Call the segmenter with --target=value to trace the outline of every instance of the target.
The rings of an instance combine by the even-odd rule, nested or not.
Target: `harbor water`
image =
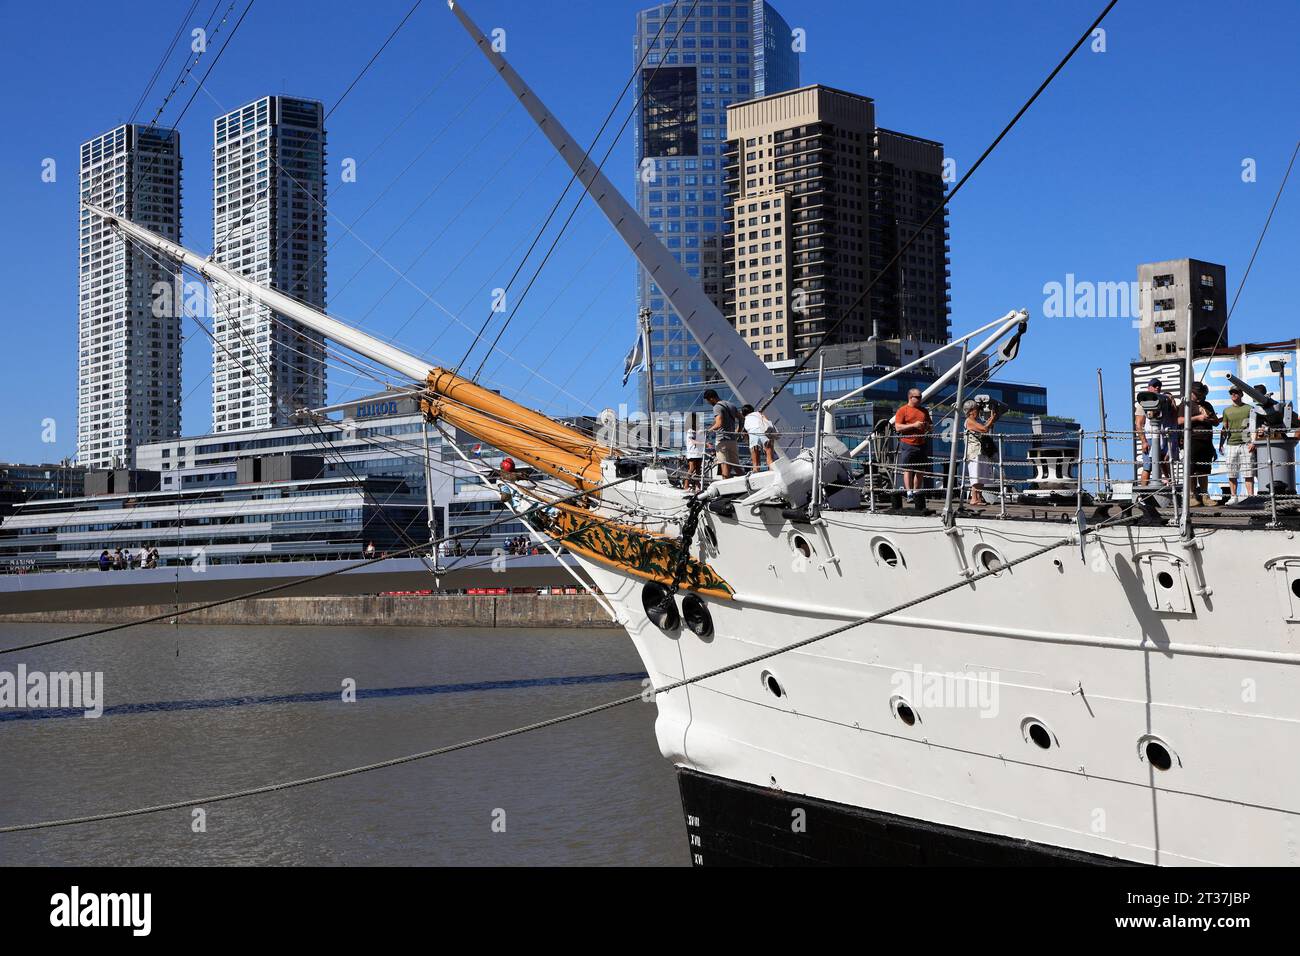
[[[151,625],[0,657],[0,671],[102,673],[104,715],[0,708],[0,763],[6,770],[0,826],[166,803],[324,773],[479,737],[640,691],[643,668],[626,636],[611,630]],[[0,836],[1,865],[538,865],[688,865],[687,836],[673,772],[654,744],[655,705],[638,701],[594,716],[459,752],[287,791],[132,818]],[[0,624],[0,646],[12,646],[89,628],[65,624]]]

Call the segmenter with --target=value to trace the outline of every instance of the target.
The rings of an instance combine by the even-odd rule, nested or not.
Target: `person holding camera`
[[[1171,464],[1180,454],[1180,440],[1178,414],[1173,397],[1162,389],[1162,381],[1156,377],[1147,383],[1147,392],[1159,397],[1158,407],[1146,408],[1141,402],[1136,406],[1135,429],[1140,436],[1142,484],[1149,484],[1154,473],[1163,482],[1171,479]]]
[[[997,453],[996,445],[990,435],[1003,409],[1000,403],[994,402],[986,396],[979,396],[964,403],[966,452],[965,457],[971,488],[969,505],[980,506],[987,504],[982,493],[985,484],[992,480],[992,462]]]

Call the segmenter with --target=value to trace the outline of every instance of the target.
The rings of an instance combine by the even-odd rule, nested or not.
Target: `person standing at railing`
[[[1230,403],[1223,413],[1218,449],[1221,454],[1227,449],[1226,469],[1231,492],[1228,504],[1239,503],[1239,480],[1244,479],[1247,496],[1254,496],[1255,477],[1254,408],[1244,403],[1242,389],[1234,385],[1229,390]]]
[[[1202,381],[1193,382],[1190,390],[1191,396],[1185,405],[1178,422],[1181,427],[1189,416],[1191,423],[1191,440],[1188,452],[1189,465],[1191,469],[1193,504],[1203,506],[1207,504],[1206,497],[1209,477],[1216,454],[1213,442],[1213,430],[1219,423],[1219,419],[1212,405],[1207,401],[1208,387]]]
[[[1000,415],[1000,407],[967,400],[962,407],[966,414],[965,427],[966,452],[965,456],[971,487],[969,503],[973,506],[981,506],[987,504],[982,494],[983,488],[992,478],[992,463],[996,453],[996,446],[990,436]]]
[[[1135,406],[1135,429],[1141,438],[1142,466],[1142,484],[1148,484],[1154,472],[1163,480],[1169,480],[1171,476],[1171,463],[1179,454],[1178,416],[1172,396],[1162,390],[1161,379],[1152,379],[1147,384],[1148,391],[1159,393],[1164,399],[1161,404],[1159,413],[1148,415],[1140,405]]]
[[[685,454],[688,471],[686,483],[687,490],[694,491],[701,491],[701,479],[705,449],[705,439],[698,427],[698,414],[692,411],[688,416],[685,438]]]
[[[703,398],[712,408],[715,414],[714,423],[706,430],[716,432],[715,445],[716,458],[719,464],[721,477],[725,479],[732,476],[733,469],[739,470],[738,444],[739,436],[739,417],[735,409],[730,403],[723,401],[715,390],[709,389],[703,393]]]
[[[910,389],[907,404],[898,409],[893,419],[894,427],[900,439],[898,459],[898,466],[902,472],[902,482],[908,499],[912,498],[915,492],[924,488],[924,476],[928,470],[929,438],[933,426],[929,411],[921,405],[922,393],[919,389]]]
[[[767,465],[770,471],[775,456],[774,441],[776,430],[772,422],[760,411],[755,410],[753,406],[747,404],[742,406],[743,426],[748,438],[752,469],[756,473],[761,469],[761,456],[765,452]]]

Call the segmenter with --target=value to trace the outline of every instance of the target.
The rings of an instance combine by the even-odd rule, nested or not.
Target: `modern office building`
[[[799,85],[799,57],[791,28],[770,4],[757,0],[746,2],[700,3],[693,8],[664,3],[638,13],[634,41],[634,60],[641,68],[641,88],[635,140],[637,210],[691,275],[720,306],[725,209],[722,178],[722,155],[726,137],[726,110],[734,104]],[[650,309],[651,335],[648,374],[654,373],[656,389],[706,381],[711,376],[706,358],[649,276],[637,267],[637,307]],[[646,390],[643,374],[640,388],[643,404]],[[636,329],[629,316],[629,338]]]
[[[479,540],[477,535],[466,540],[464,546],[484,554],[526,531],[521,522],[510,519],[497,494],[487,490],[454,446],[433,426],[426,428],[432,462],[427,470],[424,464],[425,425],[415,396],[402,392],[372,395],[343,406],[336,418],[236,433],[217,433],[180,439],[142,447],[137,454],[138,468],[160,475],[161,491],[224,489],[240,484],[239,461],[266,455],[321,458],[324,478],[384,477],[401,479],[410,492],[424,501],[426,478],[430,481],[437,527],[453,533],[477,529],[497,521]],[[490,466],[500,461],[500,452],[483,446],[473,460]],[[472,448],[479,443],[453,434],[460,446]]]
[[[57,463],[25,464],[0,462],[0,491],[9,491],[19,496],[19,500],[41,500],[83,496],[86,470],[67,460]]]
[[[1140,359],[1146,363],[1185,357],[1188,329],[1190,323],[1194,350],[1208,349],[1228,342],[1226,286],[1226,271],[1224,266],[1190,258],[1138,265],[1140,327]]]
[[[817,84],[732,106],[729,110],[726,160],[727,234],[723,281],[724,313],[763,361],[775,364],[807,355],[842,318],[830,344],[869,339],[940,343],[948,341],[949,292],[946,217],[939,217],[923,231],[920,224],[944,198],[942,144],[877,128],[872,99]],[[903,243],[920,230],[917,240],[891,268],[887,267]],[[871,279],[880,275],[869,296],[864,294]]]
[[[180,435],[181,315],[175,291],[179,286],[180,265],[137,247],[100,218],[84,208],[79,211],[78,404],[77,461],[86,468],[129,466],[133,450],[140,444]],[[179,132],[127,123],[81,144],[79,198],[135,222],[179,244],[181,237],[181,161]]]
[[[214,490],[200,487],[110,494],[74,499],[34,501],[17,509],[0,527],[0,567],[52,569],[94,567],[101,552],[122,549],[136,556],[144,549],[158,548],[160,566],[302,560],[357,559],[371,542],[379,553],[401,550],[427,540],[425,500],[401,479],[366,476],[277,477]]]
[[[214,260],[258,283],[268,285],[323,310],[326,294],[325,133],[322,103],[285,96],[266,96],[214,120]],[[325,342],[321,335],[223,288],[215,288],[213,325],[212,430],[217,433],[274,427],[290,423],[298,409],[323,407],[326,393]]]

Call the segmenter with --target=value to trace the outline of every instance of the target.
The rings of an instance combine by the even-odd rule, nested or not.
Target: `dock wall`
[[[615,628],[605,611],[590,595],[547,595],[511,594],[507,595],[361,595],[322,597],[284,597],[237,601],[184,614],[179,619],[181,624],[227,625],[392,626],[550,628]],[[121,623],[172,613],[174,604],[99,609],[73,610],[0,616],[0,625],[6,622],[71,623]]]

